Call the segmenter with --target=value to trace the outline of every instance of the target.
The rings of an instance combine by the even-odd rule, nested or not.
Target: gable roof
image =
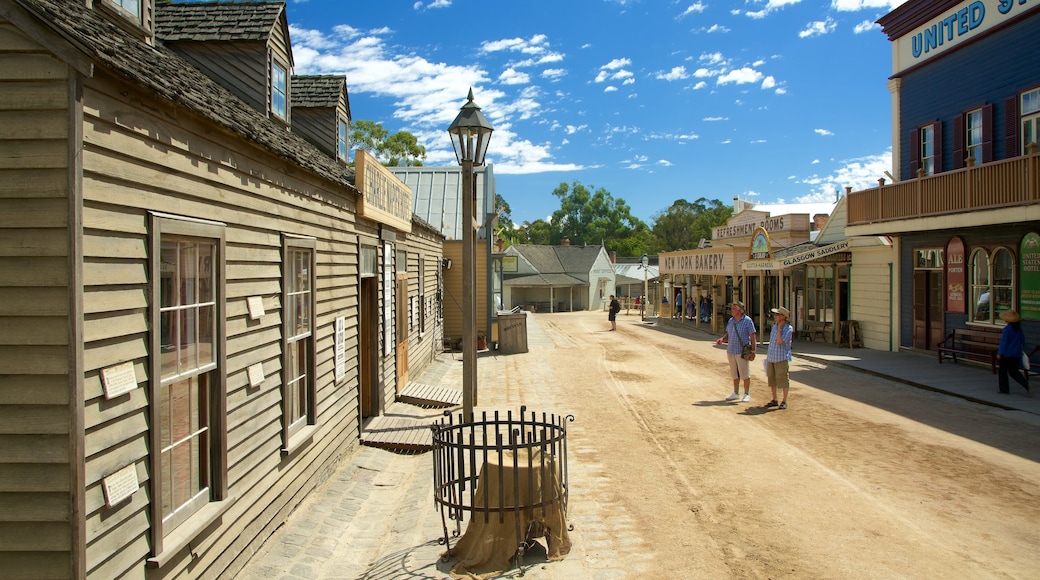
[[[450,241],[462,240],[464,209],[462,203],[462,171],[460,166],[444,167],[420,166],[422,167],[386,167],[389,171],[395,175],[413,191],[413,212],[428,223],[440,226],[441,233]],[[488,217],[494,214],[495,201],[493,165],[488,164],[475,168],[476,184],[476,206],[473,217],[482,224],[477,236],[481,240],[488,240],[487,229]]]
[[[153,94],[157,97],[180,105],[197,115],[221,126],[230,133],[254,143],[326,180],[355,189],[353,172],[300,137],[250,107],[229,91],[186,62],[174,52],[158,44],[150,46],[80,2],[53,0],[14,0],[48,27],[77,47],[98,65]]]
[[[561,274],[576,273],[587,274],[598,258],[602,250],[602,246],[556,246],[525,244],[515,244],[510,247],[531,264],[533,268],[542,274]]]
[[[155,9],[155,35],[165,41],[267,41],[285,9],[284,2],[251,2],[157,2]]]
[[[341,75],[292,75],[291,80],[292,85],[291,96],[291,107],[320,108],[337,108],[340,96],[346,92],[346,78]]]

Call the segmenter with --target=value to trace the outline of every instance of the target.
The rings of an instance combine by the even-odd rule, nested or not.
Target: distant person
[[[611,323],[611,327],[610,331],[616,331],[616,315],[620,312],[621,308],[620,302],[616,299],[614,295],[610,295],[610,300],[608,314],[608,319]]]
[[[681,291],[676,293],[674,301],[674,310],[671,316],[681,318],[684,304],[682,299],[682,295]]]
[[[792,357],[793,328],[788,321],[790,311],[784,307],[778,307],[771,310],[774,315],[775,323],[771,331],[770,340],[767,353],[767,361],[765,366],[767,382],[772,394],[772,400],[766,404],[766,408],[777,407],[781,410],[787,409],[787,402],[789,390],[789,368]],[[782,398],[778,403],[777,396],[778,387],[782,392]]]
[[[1007,323],[1002,331],[1000,340],[996,355],[998,362],[998,389],[1001,394],[1009,394],[1009,376],[1026,389],[1027,395],[1032,396],[1028,381],[1022,374],[1022,359],[1024,352],[1024,334],[1021,328],[1021,316],[1013,309],[1002,311],[999,317]]]
[[[756,330],[753,322],[749,317],[745,316],[743,303],[738,301],[731,304],[731,312],[732,316],[727,323],[727,334],[721,337],[716,341],[716,345],[727,343],[727,357],[733,382],[733,392],[724,400],[733,401],[739,399],[743,402],[750,402],[750,376],[749,362],[754,360],[757,343],[756,338]],[[741,399],[739,385],[743,379],[744,395]],[[742,355],[746,346],[748,352],[746,359]]]

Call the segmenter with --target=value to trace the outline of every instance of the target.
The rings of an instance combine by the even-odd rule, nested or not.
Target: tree
[[[514,224],[511,218],[511,209],[509,205],[501,195],[496,193],[495,207],[498,215],[498,224],[496,228],[496,233],[498,238],[506,242],[507,246],[513,243],[517,236]]]
[[[515,243],[533,244],[540,245],[551,245],[553,232],[550,223],[544,220],[539,219],[532,222],[525,221],[516,231],[515,236]]]
[[[424,146],[419,145],[416,137],[407,131],[400,131],[391,135],[380,123],[364,120],[353,120],[349,139],[351,148],[364,150],[370,153],[384,166],[422,166],[422,162],[426,157],[426,151]]]
[[[691,203],[683,199],[676,200],[669,208],[654,216],[652,230],[658,244],[654,251],[671,251],[697,248],[701,239],[711,240],[713,227],[724,225],[732,213],[732,207],[723,204],[718,200],[710,200],[700,198]]]
[[[631,214],[631,209],[623,198],[614,198],[605,188],[594,189],[576,181],[569,185],[562,182],[552,193],[561,200],[561,208],[553,213],[551,222],[553,230],[552,244],[558,244],[563,237],[569,238],[571,244],[578,245],[603,244],[608,251],[614,251],[621,255],[639,255],[648,249],[644,246],[648,229],[646,224]]]

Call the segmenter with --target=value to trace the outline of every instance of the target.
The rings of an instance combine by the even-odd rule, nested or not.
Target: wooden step
[[[406,386],[397,396],[398,401],[426,408],[459,406],[462,402],[462,393],[460,389],[436,386],[415,382],[409,382]]]

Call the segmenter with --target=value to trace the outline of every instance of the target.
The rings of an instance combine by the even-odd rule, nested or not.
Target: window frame
[[[1024,154],[1029,154],[1029,144],[1036,143],[1040,146],[1040,86],[1023,92],[1019,95],[1018,102],[1020,151]],[[1027,99],[1031,100],[1031,108],[1027,111]]]
[[[345,117],[340,116],[337,121],[337,155],[339,160],[345,163],[349,161],[349,123]]]
[[[918,146],[920,149],[920,168],[925,176],[935,175],[936,171],[936,160],[935,155],[936,151],[935,142],[935,131],[933,125],[928,125],[920,128],[920,136]]]
[[[230,507],[228,475],[228,459],[226,329],[226,268],[225,263],[226,225],[222,223],[150,211],[149,276],[151,280],[149,318],[151,326],[149,368],[149,425],[155,427],[149,429],[149,469],[152,474],[162,474],[161,439],[162,414],[159,403],[162,392],[162,357],[155,354],[162,352],[161,252],[164,239],[206,240],[213,243],[215,252],[212,262],[214,325],[214,347],[213,362],[198,368],[192,377],[209,376],[209,402],[208,411],[209,437],[206,457],[210,469],[209,500],[177,519],[164,522],[162,502],[157,499],[150,504],[152,557],[148,561],[150,566],[161,567],[205,530]],[[162,477],[152,475],[148,483],[152,499],[163,496]],[[185,375],[178,375],[166,384],[185,380]]]
[[[282,245],[282,286],[281,293],[282,315],[282,352],[281,393],[283,454],[290,454],[311,439],[317,420],[316,350],[316,238],[283,234]],[[288,314],[290,310],[292,290],[296,277],[294,254],[303,250],[309,257],[307,280],[309,289],[294,294],[306,295],[309,303],[308,329],[301,333],[295,330],[292,317]],[[305,349],[303,367],[310,379],[304,387],[305,400],[299,418],[294,418],[294,400],[291,383],[297,380],[289,374],[293,367],[290,356],[297,344],[302,342]]]
[[[984,162],[983,143],[985,138],[983,120],[983,109],[980,107],[969,111],[964,114],[964,137],[965,141],[964,154],[966,158],[972,158],[976,164]]]
[[[288,67],[281,64],[278,59],[273,56],[271,58],[269,90],[269,106],[271,114],[282,121],[288,121],[289,113],[289,71]],[[276,95],[280,95],[282,100],[281,105],[281,113],[276,107]],[[277,73],[281,72],[282,84],[279,86],[276,81]]]
[[[1018,282],[1017,257],[1013,250],[1003,245],[989,247],[976,247],[971,250],[968,261],[968,278],[970,282],[972,305],[968,320],[972,324],[995,326],[1002,326],[1006,323],[999,316],[1005,310],[1016,307],[1017,303],[1016,287]],[[1004,253],[1010,261],[1010,280],[1006,283],[997,283],[997,260]],[[978,276],[977,257],[981,255],[987,260],[985,281],[980,282]],[[989,293],[987,313],[985,318],[980,317],[980,298],[985,291]]]

